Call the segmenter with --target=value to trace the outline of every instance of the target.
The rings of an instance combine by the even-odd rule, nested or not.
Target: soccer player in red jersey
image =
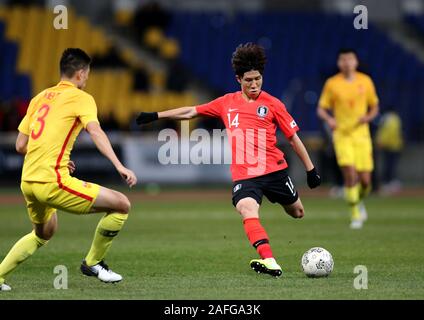
[[[305,147],[296,133],[299,129],[297,125],[281,101],[262,90],[263,74],[266,58],[264,49],[256,44],[249,43],[238,46],[232,57],[232,64],[237,80],[241,87],[241,91],[227,94],[203,105],[173,109],[162,112],[143,112],[136,118],[137,124],[142,125],[160,119],[170,119],[185,120],[200,116],[218,117],[224,122],[232,149],[232,161],[231,168],[232,178],[234,182],[232,202],[241,216],[246,234],[251,244],[257,251],[261,258],[250,261],[251,268],[259,273],[266,273],[279,277],[283,272],[275,260],[269,242],[269,238],[259,219],[259,209],[264,195],[273,203],[279,203],[289,215],[295,218],[302,218],[304,214],[304,208],[292,181],[289,176],[287,170],[288,165],[284,157],[284,153],[276,147],[276,132],[277,126],[281,129],[305,167],[307,175],[307,183],[310,188],[314,188],[321,184],[321,179],[311,160]]]

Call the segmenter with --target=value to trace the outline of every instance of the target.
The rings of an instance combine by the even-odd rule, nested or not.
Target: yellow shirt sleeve
[[[29,118],[28,115],[25,115],[25,116],[22,120],[19,126],[18,127],[18,131],[24,134],[29,136],[30,134],[30,130],[29,126],[30,126],[29,122]]]
[[[30,118],[34,103],[34,99],[32,99],[27,109],[26,115],[24,117],[21,121],[18,127],[18,131],[24,134],[29,136],[31,132],[30,123]]]
[[[375,107],[378,105],[379,101],[373,81],[370,78],[367,92],[367,102],[370,107]]]
[[[76,103],[78,104],[77,109],[77,115],[83,125],[84,129],[85,129],[88,123],[91,122],[95,122],[99,123],[97,115],[97,107],[94,98],[90,95],[87,94],[79,98],[78,102]]]
[[[332,107],[332,98],[331,93],[329,80],[327,80],[324,85],[323,90],[320,97],[318,104],[319,107],[325,109],[331,109]]]

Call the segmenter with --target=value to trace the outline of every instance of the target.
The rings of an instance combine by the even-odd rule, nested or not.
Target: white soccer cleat
[[[84,260],[82,264],[81,265],[81,272],[85,275],[90,276],[94,276],[96,277],[103,282],[108,283],[113,283],[120,282],[123,278],[122,276],[116,273],[109,269],[109,267],[102,261],[97,264],[93,266],[88,266]]]
[[[359,210],[361,215],[361,219],[363,222],[367,221],[368,217],[367,211],[363,201],[362,200],[359,204]]]
[[[361,229],[363,226],[363,221],[359,219],[355,219],[357,220],[352,220],[350,225],[350,229]]]
[[[0,291],[11,291],[12,289],[10,286],[4,283],[0,285]]]

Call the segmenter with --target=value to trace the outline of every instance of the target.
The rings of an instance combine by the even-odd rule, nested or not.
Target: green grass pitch
[[[264,200],[261,212],[262,222],[269,234],[273,251],[284,272],[283,277],[277,278],[255,273],[249,268],[249,260],[258,256],[249,244],[243,230],[240,218],[231,205],[230,197],[219,199],[208,199],[206,192],[205,197],[183,198],[172,201],[152,201],[134,202],[131,216],[123,230],[116,239],[106,260],[113,269],[124,276],[124,280],[117,284],[104,284],[94,278],[83,277],[79,270],[80,262],[88,250],[99,215],[81,217],[59,212],[59,230],[52,240],[8,277],[7,281],[13,287],[13,291],[0,293],[0,299],[309,299],[424,299],[423,249],[424,237],[424,201],[417,198],[385,198],[371,197],[368,201],[369,220],[361,231],[348,229],[349,220],[343,199],[303,198],[306,214],[305,219],[295,220],[283,213],[281,208]],[[17,239],[29,231],[30,226],[23,203],[18,205],[1,205],[0,244],[0,260]],[[329,278],[309,279],[303,274],[300,267],[301,256],[308,248],[321,245],[332,253],[335,263],[334,271]],[[68,270],[68,290],[56,290],[53,284],[56,275],[53,271],[56,265],[65,265]],[[355,276],[354,267],[358,265],[365,265],[368,271],[368,289],[358,290],[353,287]]]

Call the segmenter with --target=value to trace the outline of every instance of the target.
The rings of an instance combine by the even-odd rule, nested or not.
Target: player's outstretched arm
[[[298,156],[304,165],[307,173],[307,183],[310,188],[315,188],[321,184],[321,178],[313,164],[305,147],[303,143],[296,133],[288,139],[295,152]]]
[[[16,140],[15,147],[17,152],[23,155],[25,155],[27,152],[27,146],[29,138],[29,136],[24,134],[21,132],[19,132]]]
[[[97,122],[88,122],[86,129],[97,148],[104,156],[110,160],[117,170],[121,176],[125,179],[127,184],[131,187],[137,183],[137,179],[134,173],[130,170],[124,167],[120,161],[117,157],[107,136],[100,126]]]
[[[161,112],[141,112],[136,119],[136,124],[141,125],[145,124],[161,119],[185,120],[187,120],[196,117],[197,115],[196,107],[182,107],[180,108],[173,109]]]

